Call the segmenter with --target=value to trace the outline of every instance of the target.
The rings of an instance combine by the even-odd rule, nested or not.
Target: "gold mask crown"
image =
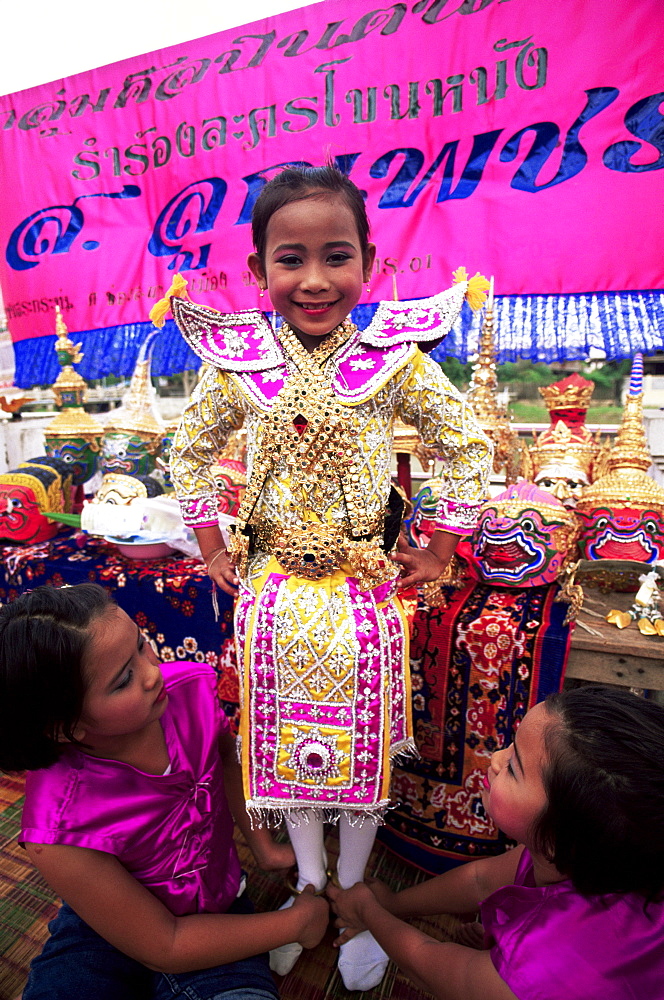
[[[653,510],[664,516],[664,489],[641,469],[622,467],[610,472],[582,490],[575,509],[586,514],[603,507],[617,509],[628,507]]]
[[[590,479],[599,450],[599,444],[585,427],[572,430],[560,420],[555,425],[536,437],[530,449],[530,457],[532,461],[532,470],[535,476],[543,469],[552,466],[577,467]]]
[[[544,400],[548,410],[571,409],[588,409],[594,389],[594,384],[590,381],[583,378],[576,373],[575,373],[551,385],[539,388],[540,393]]]

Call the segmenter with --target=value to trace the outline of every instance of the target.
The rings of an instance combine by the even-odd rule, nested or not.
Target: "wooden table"
[[[620,629],[604,620],[606,615],[612,609],[627,611],[634,601],[634,593],[611,592],[606,595],[597,589],[584,587],[584,605],[580,613],[573,635],[566,673],[565,677],[622,686],[642,688],[658,691],[664,690],[664,637],[642,635],[635,621],[625,629]],[[588,626],[596,635],[589,632],[581,626]]]

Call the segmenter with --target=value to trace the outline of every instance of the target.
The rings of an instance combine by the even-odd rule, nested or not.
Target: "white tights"
[[[328,882],[323,820],[310,811],[294,819],[286,819],[287,827],[298,865],[297,891],[301,891],[307,884],[312,884],[317,891],[322,890]],[[383,977],[389,958],[369,932],[365,930],[340,947],[339,970],[347,990],[366,990],[375,987]],[[342,813],[339,822],[340,849],[337,870],[339,883],[345,890],[364,878],[366,866],[375,840],[376,826],[369,821],[353,826],[347,814]],[[273,970],[283,975],[292,968],[301,951],[300,945],[288,945],[271,953],[271,963]]]
[[[325,887],[327,880],[327,857],[324,845],[324,828],[322,819],[308,810],[299,820],[287,819],[286,823],[290,839],[296,856],[298,867],[297,890],[301,891],[306,884],[313,884],[317,891]],[[340,847],[337,871],[340,886],[345,889],[364,879],[366,867],[375,840],[376,826],[368,820],[361,825],[352,825],[347,814],[342,813],[339,822],[339,835]]]

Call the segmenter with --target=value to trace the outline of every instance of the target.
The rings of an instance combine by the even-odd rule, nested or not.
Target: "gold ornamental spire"
[[[62,366],[76,364],[80,362],[84,355],[80,350],[82,343],[74,344],[68,335],[68,329],[63,318],[60,307],[57,303],[55,306],[56,322],[55,326],[57,338],[55,348],[58,353],[58,358]]]
[[[83,409],[82,404],[87,398],[87,384],[82,377],[72,366],[82,360],[81,344],[74,344],[68,335],[68,330],[61,313],[60,307],[56,304],[56,331],[57,337],[55,348],[62,370],[51,388],[59,411],[53,419],[44,429],[45,438],[58,440],[69,438],[86,440],[92,451],[97,452],[101,449],[102,425]]]
[[[56,304],[55,308],[56,318],[55,324],[57,337],[55,345],[58,361],[61,367],[61,371],[51,388],[55,398],[55,402],[58,409],[80,407],[87,397],[87,384],[81,375],[72,366],[82,360],[81,344],[74,344],[68,335],[68,330],[63,318],[60,307]]]
[[[159,331],[155,328],[148,337],[141,348],[131,380],[120,407],[112,414],[106,425],[106,430],[110,432],[124,432],[130,434],[136,434],[144,438],[160,440],[163,435],[163,424],[157,410],[156,393],[151,381],[151,362],[155,339]]]
[[[471,378],[466,398],[481,427],[494,443],[494,471],[498,472],[507,465],[515,450],[518,436],[512,427],[506,407],[499,405],[497,397],[498,385],[494,331],[493,305],[494,301],[494,279],[492,275],[490,283],[483,324],[480,336],[477,362],[473,363]]]
[[[640,353],[635,355],[631,372],[630,384],[624,406],[622,420],[609,457],[608,466],[610,471],[621,469],[639,469],[645,472],[653,464],[647,441],[643,419],[643,358]]]

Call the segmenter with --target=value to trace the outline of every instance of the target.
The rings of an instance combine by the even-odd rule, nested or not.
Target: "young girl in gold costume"
[[[308,883],[323,891],[328,879],[323,837],[323,820],[339,820],[340,852],[337,881],[346,888],[363,877],[376,829],[389,802],[390,763],[397,754],[413,752],[407,660],[408,631],[397,590],[440,576],[462,535],[471,533],[486,490],[491,448],[466,404],[435,363],[416,344],[446,335],[466,297],[479,306],[486,281],[457,272],[458,284],[441,295],[409,303],[382,303],[367,330],[360,332],[348,318],[371,275],[375,254],[362,195],[353,183],[334,167],[287,169],[266,185],[256,203],[252,221],[255,250],[248,262],[262,293],[266,291],[284,323],[275,331],[258,309],[227,315],[186,301],[181,279],[170,307],[187,342],[211,365],[186,408],[171,451],[171,473],[185,521],[193,527],[214,583],[236,597],[235,626],[242,683],[241,755],[248,812],[261,822],[285,818],[298,863],[297,892]],[[392,428],[397,417],[414,426],[445,463],[437,528],[427,550],[417,550],[397,542],[401,501],[391,484]],[[218,525],[215,488],[209,469],[230,433],[242,425],[247,429],[248,482],[228,553]],[[342,946],[339,967],[347,989],[369,989],[381,980],[388,958],[367,931]],[[282,974],[291,968],[301,948],[295,944],[272,954],[273,969]]]

